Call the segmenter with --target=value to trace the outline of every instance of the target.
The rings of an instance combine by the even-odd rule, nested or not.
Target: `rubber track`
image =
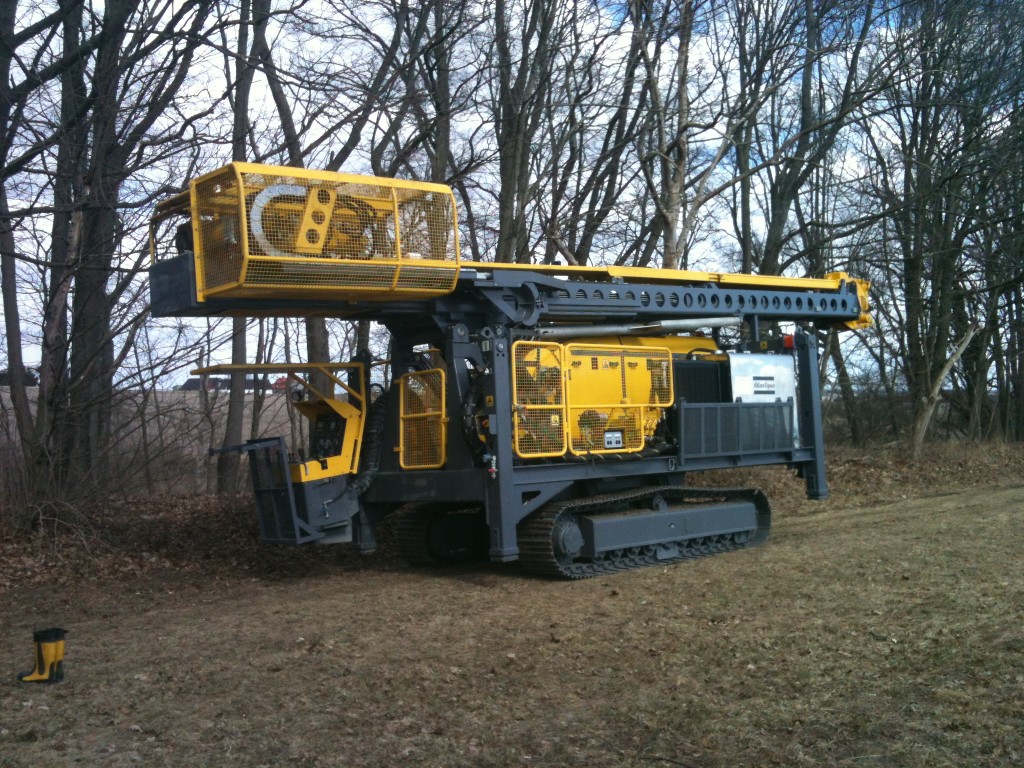
[[[525,571],[543,576],[576,580],[611,574],[650,566],[661,565],[757,546],[767,540],[770,529],[770,506],[766,496],[757,489],[688,488],[676,486],[642,488],[628,492],[603,495],[548,504],[518,525],[519,560]],[[735,533],[712,536],[701,536],[604,554],[600,559],[559,564],[554,549],[552,532],[557,520],[563,514],[581,514],[614,510],[623,502],[634,502],[658,495],[670,502],[720,500],[745,500],[754,502],[757,512],[757,527],[748,531],[749,538],[737,541]],[[658,550],[667,544],[677,547],[678,554],[671,556],[659,555]]]

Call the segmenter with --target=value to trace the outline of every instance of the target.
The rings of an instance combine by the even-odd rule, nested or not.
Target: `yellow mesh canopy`
[[[235,163],[195,180],[191,186],[192,239],[198,270],[198,294],[201,301],[209,296],[265,298],[314,298],[382,301],[436,297],[452,292],[457,278],[459,258],[456,210],[451,190],[440,185],[290,168]]]

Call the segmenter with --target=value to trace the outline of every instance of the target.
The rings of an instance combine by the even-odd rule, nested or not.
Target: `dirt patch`
[[[775,499],[776,523],[772,540],[762,549],[573,584],[524,578],[514,564],[435,573],[409,570],[385,548],[367,559],[345,549],[260,547],[244,501],[202,498],[111,507],[88,534],[37,540],[38,551],[3,543],[0,650],[0,766],[83,765],[514,766],[1004,766],[1024,763],[1024,576],[1019,565],[1024,528],[1020,457],[1008,450],[939,452],[927,466],[909,467],[894,455],[833,452],[831,501],[816,506],[799,499],[800,485],[781,471],[753,473]],[[15,674],[31,666],[31,630],[51,624],[68,628],[67,682],[51,687],[18,685]]]

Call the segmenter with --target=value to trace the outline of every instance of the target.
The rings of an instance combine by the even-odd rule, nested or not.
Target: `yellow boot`
[[[59,628],[52,628],[33,632],[36,656],[35,669],[31,672],[22,673],[17,676],[20,682],[50,683],[57,683],[63,681],[63,661],[66,630]]]

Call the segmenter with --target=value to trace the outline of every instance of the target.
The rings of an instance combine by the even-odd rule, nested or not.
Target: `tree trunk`
[[[829,354],[836,370],[839,389],[850,434],[851,442],[855,445],[864,445],[864,436],[857,410],[856,394],[851,381],[844,356],[837,342],[834,338],[829,346]],[[834,337],[835,331],[830,332]]]
[[[531,145],[536,135],[545,94],[550,85],[550,44],[556,5],[552,0],[531,0],[526,5],[526,15],[516,49],[511,38],[510,10],[505,0],[495,0],[495,65],[497,69],[498,96],[490,106],[498,148],[498,229],[494,260],[500,262],[527,262],[530,258],[530,243],[525,211],[537,192],[530,177]]]
[[[69,347],[67,324],[70,292],[75,276],[75,263],[80,252],[83,221],[79,203],[84,185],[85,160],[89,125],[78,117],[88,97],[85,80],[85,57],[68,67],[61,77],[60,124],[71,127],[61,132],[57,151],[53,224],[51,232],[51,254],[48,287],[43,316],[35,440],[40,455],[37,463],[49,467],[47,482],[51,490],[60,487],[67,472],[66,445],[70,439],[67,422]],[[76,3],[62,22],[65,49],[72,50],[79,46],[82,20],[82,5]]]
[[[5,187],[0,186],[0,293],[3,303],[12,402],[19,436],[26,458],[34,454],[30,440],[33,433],[33,422],[25,384],[21,324],[17,285],[17,265],[15,239],[10,223],[9,209]]]
[[[232,160],[243,161],[247,158],[247,139],[249,131],[249,98],[256,67],[256,47],[261,33],[254,34],[252,50],[248,50],[248,27],[252,20],[264,31],[269,15],[269,0],[257,0],[251,17],[249,0],[242,0],[239,13],[238,42],[232,133]],[[237,451],[227,450],[242,443],[245,403],[246,375],[244,371],[232,371],[231,376],[224,436],[217,462],[217,493],[232,494],[238,491],[240,455]],[[247,325],[245,317],[232,317],[232,365],[245,365],[247,361],[247,348],[246,339]]]
[[[918,410],[918,415],[915,419],[912,446],[912,460],[917,461],[920,456],[926,434],[936,407],[940,399],[941,389],[942,384],[956,363],[964,353],[974,336],[979,330],[979,326],[971,326],[935,378],[925,401]]]

